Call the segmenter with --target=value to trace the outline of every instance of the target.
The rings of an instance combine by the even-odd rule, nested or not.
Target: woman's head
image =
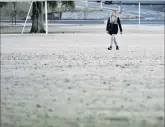
[[[116,10],[112,10],[112,15],[115,16],[116,16]]]

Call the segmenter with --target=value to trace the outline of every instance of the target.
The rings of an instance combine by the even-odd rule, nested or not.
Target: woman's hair
[[[116,10],[111,10],[116,13],[117,13]]]

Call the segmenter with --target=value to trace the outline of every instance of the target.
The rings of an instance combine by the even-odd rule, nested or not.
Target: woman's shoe
[[[107,50],[112,50],[112,46],[111,46],[107,48],[109,49]]]
[[[120,47],[116,46],[116,50],[119,50],[119,48]]]

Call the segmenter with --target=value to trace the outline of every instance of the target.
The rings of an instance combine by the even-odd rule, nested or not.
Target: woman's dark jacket
[[[122,27],[120,22],[120,18],[118,17],[116,17],[116,21],[111,22],[113,21],[111,21],[111,17],[109,17],[108,20],[106,28],[106,30],[110,35],[115,34],[119,33],[118,32],[118,26],[119,24],[120,32],[122,32]]]

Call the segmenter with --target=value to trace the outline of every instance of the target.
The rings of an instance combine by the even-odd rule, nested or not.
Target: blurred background
[[[140,4],[140,16],[139,13],[139,5],[138,1],[107,1],[85,0],[79,0],[77,1],[48,1],[48,22],[50,27],[50,25],[61,24],[81,24],[79,25],[86,24],[105,24],[107,20],[111,13],[111,10],[116,10],[121,19],[122,24],[139,24],[139,15],[140,17],[140,24],[155,25],[164,25],[164,21],[165,3],[164,1],[141,1]],[[27,22],[26,26],[30,26],[32,21],[32,7],[30,10],[30,14],[27,16],[27,14],[29,10],[31,2],[7,2],[9,3],[0,2],[1,14],[1,25],[4,26],[8,26],[8,28],[14,25],[19,25],[23,26],[24,23],[26,18],[27,17]],[[42,15],[45,20],[45,12],[43,7],[43,11]]]

